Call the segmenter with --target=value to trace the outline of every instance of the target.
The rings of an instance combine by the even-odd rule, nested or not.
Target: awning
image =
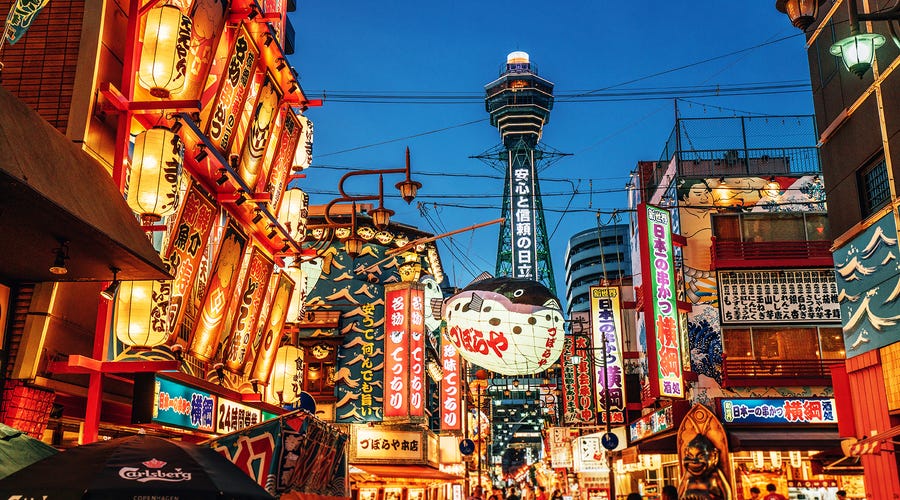
[[[2,247],[3,257],[0,261],[0,280],[37,282],[54,281],[100,281],[113,279],[110,266],[119,267],[118,279],[126,280],[171,279],[158,255],[105,168],[26,105],[4,89],[0,88],[0,219],[0,233],[5,243]],[[68,273],[60,276],[50,274],[49,269],[54,260],[53,249],[60,246],[59,240],[69,241]]]
[[[56,449],[38,440],[27,435],[15,428],[0,423],[0,479],[5,477],[42,459],[58,453]]]
[[[810,456],[810,461],[813,474],[846,475],[861,475],[863,472],[863,468],[860,462],[860,458],[856,456],[846,456],[841,448],[832,448]]]
[[[882,452],[896,452],[895,448],[883,445],[893,445],[900,444],[900,426],[896,426],[886,431],[866,438],[858,441],[850,447],[850,456],[859,456],[869,454],[879,454]]]
[[[677,454],[677,431],[674,429],[664,432],[636,442],[635,444],[638,449],[640,454]]]
[[[462,480],[462,477],[455,475],[446,473],[434,468],[422,465],[353,465],[350,472],[353,473],[353,468],[360,469],[365,473],[380,478],[411,479],[421,479],[434,480],[453,481]]]
[[[760,428],[735,430],[727,429],[728,438],[730,451],[778,451],[801,450],[822,450],[840,446],[841,439],[836,428],[832,429],[782,429],[770,429]]]

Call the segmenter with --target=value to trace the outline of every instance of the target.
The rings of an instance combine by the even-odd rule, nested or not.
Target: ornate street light
[[[788,15],[793,25],[804,32],[817,18],[818,8],[820,4],[824,3],[824,0],[776,0],[776,9]]]
[[[865,33],[859,33],[855,30],[851,30],[851,36],[843,39],[834,44],[830,48],[830,53],[835,56],[840,57],[846,69],[861,79],[871,66],[874,59],[876,49],[882,46],[885,42],[885,37],[879,34]]]
[[[860,31],[859,22],[876,21],[900,21],[900,2],[889,9],[877,12],[859,13],[855,0],[844,0],[847,5],[850,36],[840,40],[830,47],[830,53],[840,58],[848,71],[862,78],[872,65],[875,55],[875,51],[885,43],[885,36],[875,33],[864,33]],[[804,31],[816,20],[818,6],[822,4],[825,0],[776,0],[776,9],[787,14],[793,25]],[[895,42],[900,48],[900,43],[895,38]]]

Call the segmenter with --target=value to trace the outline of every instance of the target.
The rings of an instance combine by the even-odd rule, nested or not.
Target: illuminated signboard
[[[575,439],[575,445],[573,451],[573,470],[578,473],[598,473],[607,469],[606,451],[601,445],[599,433],[590,435],[582,436]]]
[[[667,406],[667,407],[657,410],[652,413],[645,415],[629,424],[629,441],[634,442],[655,435],[674,428],[675,424],[673,416],[673,406]]]
[[[235,134],[236,118],[240,116],[249,90],[251,75],[253,75],[258,58],[258,54],[249,34],[242,28],[232,48],[231,56],[226,66],[227,70],[219,88],[215,106],[208,121],[207,134],[213,144],[222,152],[227,152]]]
[[[226,354],[225,364],[227,369],[237,374],[242,374],[247,360],[247,353],[255,339],[257,331],[257,323],[265,294],[273,269],[273,263],[257,246],[253,246],[244,284],[239,296],[240,302],[232,329],[232,334]]]
[[[508,175],[509,181],[510,202],[509,209],[512,250],[512,277],[517,278],[537,279],[536,271],[537,259],[535,189],[533,151],[515,150],[510,150],[508,161],[510,171]]]
[[[375,463],[381,462],[393,464],[404,463],[426,463],[426,431],[411,431],[353,425],[351,429],[350,460],[353,464],[362,462]]]
[[[722,416],[725,423],[733,424],[837,424],[837,418],[834,399],[802,398],[775,399],[724,399],[720,400]]]
[[[260,423],[262,416],[261,410],[257,409],[219,397],[218,402],[216,420],[216,432],[222,434],[226,434],[240,430]]]
[[[831,269],[780,269],[756,271],[718,271],[719,301],[722,314],[721,318],[722,324],[736,324],[778,322],[801,322],[840,321],[840,310],[835,272]]]
[[[260,338],[250,378],[268,384],[270,379],[275,360],[275,356],[280,346],[282,331],[286,318],[289,301],[295,284],[285,271],[273,276],[274,288],[271,292],[271,306],[268,310],[268,320],[263,322],[259,331]]]
[[[401,283],[385,287],[385,323],[384,410],[384,418],[400,418],[409,416],[409,371],[410,331],[409,284]]]
[[[641,255],[645,311],[644,312],[647,335],[651,395],[682,398],[684,394],[678,312],[676,302],[676,270],[674,265],[671,220],[671,214],[666,210],[642,203],[638,208],[640,229]]]
[[[550,427],[548,430],[548,439],[550,451],[551,463],[553,468],[573,468],[573,456],[572,449],[573,443],[578,431],[574,429],[566,427]]]
[[[564,397],[564,424],[596,424],[596,401],[593,384],[590,361],[587,350],[590,348],[587,336],[566,336],[562,362],[563,369]],[[590,314],[587,310],[580,312],[573,312],[571,316],[573,332],[577,334],[588,333],[590,322]],[[572,359],[576,354],[579,358],[579,363],[573,363]]]
[[[216,354],[231,298],[238,279],[239,270],[247,239],[233,224],[229,222],[219,247],[215,270],[208,287],[198,318],[195,323],[195,329],[190,345],[190,352],[197,357],[204,361],[211,361]]]
[[[590,305],[593,349],[601,349],[600,353],[605,357],[605,363],[599,358],[594,365],[597,393],[598,412],[602,422],[605,422],[608,414],[611,423],[625,423],[625,405],[623,351],[621,345],[621,312],[620,291],[618,287],[599,287],[591,286],[590,291]],[[608,400],[609,408],[605,408]]]
[[[207,196],[203,195],[196,184],[192,183],[182,204],[173,235],[168,244],[166,259],[170,271],[175,277],[172,287],[172,296],[168,305],[168,317],[172,319],[169,327],[176,332],[175,325],[180,325],[184,310],[184,304],[199,268],[215,217],[217,209]],[[170,339],[185,347],[187,338],[179,338],[173,333]]]
[[[152,422],[207,432],[213,432],[216,404],[216,396],[204,391],[161,377],[156,377],[155,384]]]
[[[454,346],[446,341],[441,348],[441,363],[443,370],[443,377],[440,383],[441,389],[441,431],[460,431],[462,427],[462,413],[460,371],[460,358]]]
[[[425,417],[424,403],[425,395],[425,382],[424,378],[425,366],[425,333],[424,310],[424,288],[417,284],[412,284],[409,289],[410,309],[410,347],[409,370],[409,415],[413,417]]]

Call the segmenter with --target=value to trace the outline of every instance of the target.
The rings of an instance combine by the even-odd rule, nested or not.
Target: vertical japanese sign
[[[239,305],[238,312],[232,327],[232,333],[226,353],[225,364],[227,369],[238,374],[242,374],[247,357],[247,353],[257,331],[257,324],[263,300],[266,294],[266,289],[273,270],[273,262],[254,245],[252,252],[245,281],[239,296]]]
[[[185,84],[181,90],[172,94],[171,99],[197,99],[204,89],[204,83],[212,65],[220,35],[223,33],[228,5],[222,0],[196,0],[191,9],[182,9],[182,11],[188,13],[193,23],[190,46],[190,53],[187,59],[188,65]]]
[[[443,369],[443,377],[441,381],[441,431],[462,431],[462,412],[460,378],[460,357],[455,347],[450,342],[444,341],[441,350],[441,362]]]
[[[425,417],[424,403],[425,397],[425,381],[424,377],[425,369],[425,334],[424,311],[424,288],[417,283],[409,283],[410,311],[410,339],[409,378],[410,382],[409,393],[409,416],[414,417]]]
[[[591,286],[590,291],[590,307],[594,349],[598,349],[603,359],[597,359],[594,367],[597,391],[597,400],[601,421],[605,423],[608,415],[611,423],[625,423],[624,369],[622,345],[621,306],[620,288],[616,287],[607,287]]]
[[[239,28],[240,32],[235,41],[224,74],[224,78],[219,87],[217,100],[208,123],[207,134],[213,144],[219,148],[221,152],[227,153],[232,142],[238,117],[242,116],[242,111],[250,83],[258,59],[258,55],[249,35],[244,28]]]
[[[214,357],[223,328],[230,301],[239,278],[239,269],[247,239],[234,225],[229,224],[223,236],[216,262],[215,271],[208,283],[207,292],[196,323],[190,346],[191,353],[205,361],[210,361]]]
[[[361,380],[358,417],[365,418],[377,417],[377,409],[384,405],[377,405],[376,400],[379,396],[377,387],[382,385],[380,381],[376,381],[375,374],[377,370],[376,363],[375,341],[379,327],[385,324],[383,317],[381,321],[375,320],[376,309],[374,304],[369,303],[361,306],[362,316],[361,323],[363,327],[360,338],[360,351],[363,356],[360,367],[360,376]],[[385,363],[382,363],[382,367],[388,362],[385,354]]]
[[[275,281],[274,291],[272,292],[271,307],[268,312],[268,319],[261,325],[259,342],[250,377],[267,385],[271,373],[277,351],[280,346],[282,331],[286,319],[288,306],[291,294],[295,286],[293,280],[283,271],[272,277]]]
[[[671,222],[671,216],[668,211],[651,205],[641,204],[638,208],[638,218],[640,227],[641,259],[642,273],[644,277],[643,289],[644,293],[644,311],[646,322],[650,389],[653,396],[684,397],[678,314],[676,300],[676,270],[674,265]]]
[[[409,416],[409,380],[410,324],[410,298],[409,287],[407,283],[392,284],[385,287],[385,322],[384,411],[384,418],[403,418]]]
[[[536,267],[537,259],[537,254],[535,206],[535,184],[533,150],[510,150],[508,154],[510,204],[509,209],[512,258],[512,277],[518,278],[537,279]]]
[[[178,338],[177,332],[184,312],[184,303],[196,276],[205,247],[208,241],[217,211],[215,205],[204,195],[199,190],[196,184],[192,184],[186,196],[176,223],[172,229],[166,259],[170,272],[175,276],[167,315],[170,320],[170,344],[175,343],[186,347],[187,338]]]
[[[239,174],[248,186],[255,189],[264,168],[268,168],[268,165],[263,166],[263,158],[271,136],[279,126],[278,119],[281,111],[279,104],[281,97],[274,80],[268,74],[264,79],[259,95],[250,117],[250,126],[242,149],[240,163]]]
[[[296,116],[289,108],[285,108],[284,123],[282,127],[280,137],[271,162],[271,167],[266,185],[267,189],[272,197],[270,203],[276,213],[278,212],[280,201],[287,183],[287,179],[301,134],[301,128]]]
[[[273,13],[279,14],[278,18],[267,22],[274,28],[276,34],[276,38],[279,42],[280,46],[284,47],[285,43],[285,31],[284,26],[287,15],[286,4],[286,0],[263,0],[264,11],[268,14]]]
[[[566,336],[563,353],[564,401],[564,424],[596,424],[596,401],[588,351],[591,347],[586,336]],[[571,317],[573,328],[579,328],[574,333],[582,334],[588,332],[589,318],[589,312],[574,312]],[[572,360],[574,356],[578,356],[579,362],[574,364]]]

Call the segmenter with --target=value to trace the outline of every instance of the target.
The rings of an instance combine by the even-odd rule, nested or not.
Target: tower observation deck
[[[553,83],[538,76],[525,52],[517,51],[508,54],[504,72],[498,78],[485,86],[485,103],[492,125],[497,127],[501,135],[502,147],[481,158],[503,166],[505,171],[505,182],[502,212],[505,221],[501,226],[495,275],[532,279],[542,283],[555,293],[555,284],[538,180],[538,166],[545,157],[545,152],[539,145],[543,127],[548,122],[553,103]]]

